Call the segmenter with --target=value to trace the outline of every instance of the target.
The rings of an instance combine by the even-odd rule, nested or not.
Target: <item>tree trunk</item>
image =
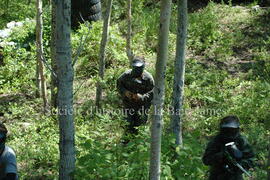
[[[56,7],[56,29],[56,62],[57,66],[58,88],[58,113],[60,133],[60,140],[59,144],[60,152],[60,157],[59,180],[72,180],[73,176],[72,174],[75,169],[75,142],[74,137],[75,129],[74,131],[73,108],[73,72],[71,54],[71,42],[70,36],[71,30],[70,26],[71,24],[70,19],[71,7],[70,9],[71,4],[70,0],[61,0],[63,1],[54,0]]]
[[[154,110],[152,118],[151,133],[151,140],[150,175],[150,180],[160,180],[160,167],[161,145],[161,140],[163,120],[162,119],[162,115],[164,99],[165,79],[166,64],[168,57],[168,40],[169,28],[171,12],[171,0],[162,0],[161,3],[160,26],[159,35],[159,39],[157,57],[156,67],[155,80],[154,95],[153,102]]]
[[[41,88],[41,79],[39,69],[39,61],[37,57],[36,68],[36,90],[35,94],[36,98],[40,98],[41,94],[40,96]]]
[[[44,111],[46,111],[48,103],[47,96],[47,92],[46,79],[44,73],[44,60],[43,41],[42,36],[43,38],[43,29],[42,10],[42,0],[37,0],[36,3],[37,14],[36,15],[36,42],[38,67],[39,77],[40,77],[41,89],[41,93],[43,101],[43,105]]]
[[[105,65],[105,52],[108,39],[109,29],[110,19],[112,4],[113,0],[108,0],[107,11],[106,9],[106,14],[103,25],[103,31],[101,43],[100,47],[99,58],[99,76],[101,81],[104,79]],[[98,81],[100,82],[97,83],[96,98],[96,104],[99,108],[100,106],[100,102],[102,98],[102,82]]]
[[[177,38],[175,63],[174,76],[174,77],[173,100],[172,98],[173,104],[172,103],[173,108],[173,113],[171,119],[171,126],[176,138],[176,144],[181,146],[183,142],[182,137],[182,117],[181,117],[183,110],[183,101],[184,85],[185,63],[185,51],[186,47],[187,31],[187,0],[178,0],[178,17]]]
[[[56,63],[56,33],[55,29],[56,23],[55,21],[56,17],[55,5],[56,7],[54,0],[52,0],[51,3],[51,48],[51,65],[52,69],[51,76],[51,108],[53,109],[57,107],[57,83],[56,70],[57,72]]]
[[[127,37],[126,48],[126,52],[131,66],[132,63],[132,59],[133,61],[134,56],[132,52],[131,46],[132,32],[131,20],[132,16],[131,13],[132,15],[131,11],[132,5],[132,0],[128,0],[128,4],[127,11],[128,9],[127,13],[128,11],[127,15],[128,27]]]

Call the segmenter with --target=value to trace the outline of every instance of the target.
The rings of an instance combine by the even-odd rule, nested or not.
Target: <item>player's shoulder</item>
[[[248,140],[246,136],[240,134],[237,138],[237,140],[241,145],[245,146],[245,145],[249,144]]]
[[[211,140],[209,140],[209,144],[218,144],[222,143],[222,136],[221,138],[220,134],[216,134],[218,135],[211,136],[209,139]]]
[[[10,147],[6,145],[5,148],[4,153],[3,151],[3,156],[10,157],[11,156],[15,156],[15,154],[14,150]]]
[[[132,69],[129,69],[125,71],[119,76],[122,77],[127,76],[131,74]]]

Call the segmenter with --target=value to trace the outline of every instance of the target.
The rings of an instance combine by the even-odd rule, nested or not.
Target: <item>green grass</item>
[[[270,69],[269,54],[270,44],[268,23],[270,15],[268,10],[262,9],[255,11],[247,7],[241,6],[234,7],[211,3],[206,7],[189,15],[188,41],[185,82],[184,121],[184,148],[175,147],[173,137],[166,132],[169,125],[170,117],[166,112],[164,118],[164,128],[162,146],[162,179],[206,179],[207,167],[202,164],[201,157],[209,137],[217,133],[219,118],[229,114],[237,114],[241,120],[241,129],[255,149],[257,166],[252,173],[256,179],[266,179],[267,140],[269,136],[270,103],[269,99],[270,83],[269,75]],[[75,117],[76,132],[77,164],[76,175],[77,179],[115,179],[119,180],[134,179],[147,179],[148,175],[150,137],[149,124],[139,128],[139,135],[133,138],[131,142],[124,147],[120,142],[123,135],[124,118],[113,111],[109,114],[91,113],[90,109],[94,107],[95,87],[97,80],[98,54],[102,28],[102,23],[94,23],[83,50],[75,67],[74,98],[75,108],[77,113]],[[35,57],[35,49],[33,43],[34,25],[30,23],[27,27],[13,34],[10,40],[16,40],[19,46],[5,49],[5,66],[0,66],[0,112],[5,114],[0,119],[6,121],[10,132],[8,143],[16,150],[21,179],[57,179],[58,169],[58,124],[55,116],[42,115],[42,101],[34,97]],[[114,7],[113,19],[107,51],[106,75],[104,82],[104,94],[103,107],[112,110],[121,109],[121,102],[116,91],[115,83],[120,74],[128,68],[128,60],[125,53],[125,34],[126,24],[123,20],[119,2]],[[158,4],[147,8],[140,8],[143,2],[138,2],[134,17],[134,36],[132,45],[136,55],[142,55],[146,58],[147,70],[154,74],[154,69],[156,54],[158,18],[159,14]],[[174,5],[170,37],[169,56],[166,78],[166,91],[165,108],[169,107],[171,102],[176,34],[176,9]],[[80,41],[80,36],[88,34],[88,28],[82,24],[80,29],[72,34],[73,58]],[[46,14],[46,21],[45,42],[47,55],[49,58],[49,18]]]

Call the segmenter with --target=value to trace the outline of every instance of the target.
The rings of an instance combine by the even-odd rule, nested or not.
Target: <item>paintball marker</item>
[[[228,151],[229,147],[230,148],[234,150],[236,150],[237,154],[236,152],[237,155],[242,157],[242,155],[241,151],[239,151],[237,147],[236,148],[235,142],[232,142],[225,144],[225,156],[229,163],[230,163],[241,170],[241,171],[249,177],[251,177],[251,174],[246,170],[237,162],[235,158],[231,156],[231,155]],[[228,164],[227,166],[226,164],[226,168],[229,168]],[[238,154],[237,149],[239,152]],[[240,156],[239,154],[240,152]]]

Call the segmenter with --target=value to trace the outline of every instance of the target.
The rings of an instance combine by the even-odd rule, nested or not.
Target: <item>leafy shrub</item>
[[[35,17],[35,1],[29,1],[27,2],[24,0],[17,1],[13,0],[4,0],[0,2],[0,12],[1,16],[0,23],[0,29],[4,28],[5,26],[8,22],[16,20],[17,21],[22,21],[26,19],[24,18],[31,18]]]
[[[30,52],[26,51],[26,49],[22,48],[9,47],[5,47],[4,52],[4,66],[0,67],[1,88],[0,92],[2,93],[19,92],[23,92],[21,91],[28,93],[30,92],[26,92],[30,89],[35,89],[34,87],[34,83],[32,80],[36,77],[34,76],[35,68],[35,62],[28,60],[30,59],[34,59],[34,54]]]
[[[77,50],[80,45],[81,41],[86,38],[85,43],[82,48],[83,48],[79,58],[78,64],[76,65],[78,70],[77,73],[78,76],[90,77],[97,74],[98,71],[99,53],[100,44],[102,31],[102,22],[98,22],[94,23],[90,30],[86,25],[82,25],[78,32],[72,36],[73,54],[74,59],[77,55]],[[117,25],[110,27],[110,32],[108,44],[106,51],[106,68],[115,67],[117,64],[117,62],[120,62],[126,59],[125,54],[125,41],[119,33]]]
[[[196,49],[196,53],[200,53],[209,48],[217,41],[218,41],[221,36],[221,33],[219,29],[218,19],[217,14],[215,14],[213,10],[215,7],[214,3],[209,3],[207,7],[197,13],[193,13],[189,18],[190,24],[188,31],[188,46],[193,49]]]

